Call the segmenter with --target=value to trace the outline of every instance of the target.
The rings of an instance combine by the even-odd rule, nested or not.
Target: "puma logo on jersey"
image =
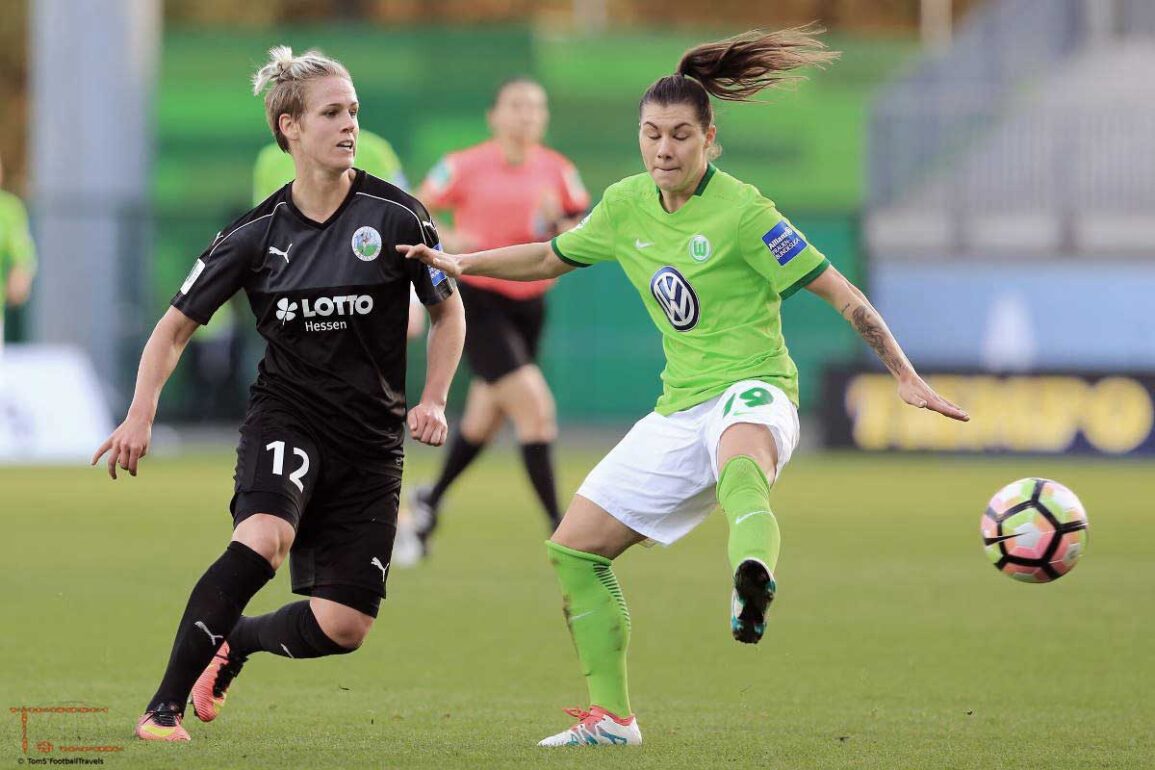
[[[271,254],[283,257],[285,260],[286,264],[289,264],[289,258],[288,253],[291,249],[293,245],[291,242],[288,247],[283,251],[272,246],[268,247],[268,253]]]

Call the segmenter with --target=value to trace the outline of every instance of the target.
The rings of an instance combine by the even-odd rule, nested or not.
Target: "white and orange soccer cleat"
[[[182,715],[179,711],[164,709],[146,712],[138,721],[135,730],[137,738],[147,741],[186,742],[191,740],[190,735],[181,724]]]
[[[627,745],[642,745],[642,738],[635,716],[619,717],[594,704],[588,712],[577,708],[565,709],[566,713],[578,719],[578,723],[567,730],[540,741],[538,745],[547,747],[566,746]]]
[[[209,722],[218,717],[226,701],[228,687],[240,671],[245,661],[241,659],[231,659],[229,653],[229,644],[225,642],[199,677],[193,687],[191,697],[194,713],[202,722]]]

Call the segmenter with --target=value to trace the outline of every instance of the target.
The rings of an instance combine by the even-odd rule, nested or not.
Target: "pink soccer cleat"
[[[191,740],[190,735],[181,724],[182,716],[180,712],[171,710],[148,711],[138,720],[135,730],[137,738],[148,741],[187,742]]]
[[[229,645],[225,641],[193,686],[191,697],[194,713],[202,722],[210,722],[220,714],[226,700],[228,687],[244,665],[245,659],[231,659],[229,652]]]

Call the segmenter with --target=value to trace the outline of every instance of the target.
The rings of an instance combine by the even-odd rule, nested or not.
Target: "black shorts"
[[[458,285],[465,308],[467,330],[464,351],[472,372],[487,383],[493,383],[524,365],[536,362],[539,342],[545,319],[545,299],[541,296],[525,300],[513,299],[494,292],[470,286],[462,281]]]
[[[274,419],[247,419],[241,430],[235,478],[235,492],[230,506],[235,526],[257,512],[278,516],[291,524],[297,533],[289,554],[293,593],[330,599],[375,617],[385,592],[395,534],[401,481],[398,475],[368,473],[342,461],[313,438],[310,431],[280,416]]]

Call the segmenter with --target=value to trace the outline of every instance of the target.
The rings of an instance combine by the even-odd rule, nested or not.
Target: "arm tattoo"
[[[902,358],[892,345],[888,344],[889,335],[875,312],[868,305],[860,305],[854,309],[850,320],[856,330],[875,352],[884,365],[892,372],[897,374],[906,369]]]

